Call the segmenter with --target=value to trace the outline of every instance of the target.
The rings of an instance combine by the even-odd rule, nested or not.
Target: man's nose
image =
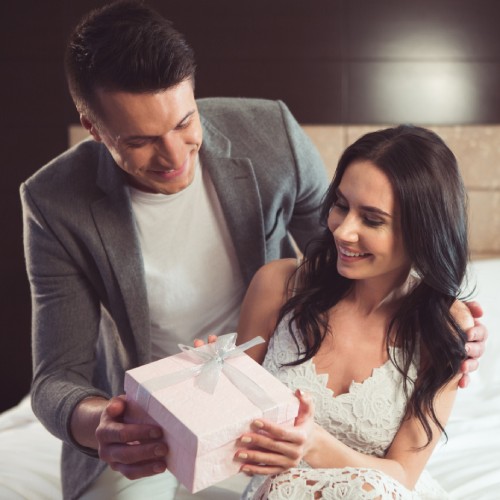
[[[167,163],[169,167],[180,167],[185,159],[183,144],[179,137],[174,134],[167,133],[158,140],[157,145],[157,152],[160,158]]]

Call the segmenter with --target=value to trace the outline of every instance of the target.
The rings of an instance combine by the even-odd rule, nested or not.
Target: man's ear
[[[88,131],[95,141],[100,142],[102,142],[102,139],[99,133],[94,125],[84,114],[80,114],[80,122],[84,128]]]

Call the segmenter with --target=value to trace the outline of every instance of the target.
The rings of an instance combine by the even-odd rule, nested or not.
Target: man
[[[69,87],[83,125],[95,141],[85,141],[52,161],[21,186],[25,228],[25,250],[33,300],[33,409],[44,425],[63,441],[62,476],[64,498],[118,497],[122,487],[138,497],[151,498],[157,493],[164,499],[174,495],[176,484],[170,474],[159,474],[168,468],[167,448],[162,442],[159,427],[124,423],[127,407],[122,395],[125,370],[177,352],[177,342],[188,344],[198,337],[235,330],[242,295],[256,270],[269,260],[294,255],[290,233],[301,250],[316,233],[319,202],[328,183],[318,154],[282,102],[237,99],[194,99],[194,56],[183,38],[166,20],[146,7],[127,1],[111,4],[87,16],[73,32],[67,51],[66,70]],[[487,335],[480,325],[468,334],[481,340]],[[471,355],[480,355],[484,344],[471,343]]]

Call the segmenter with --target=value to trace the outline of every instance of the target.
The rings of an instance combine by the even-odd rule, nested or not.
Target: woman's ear
[[[84,128],[88,131],[95,141],[100,142],[102,142],[102,139],[99,133],[94,125],[84,114],[80,114],[80,122]]]

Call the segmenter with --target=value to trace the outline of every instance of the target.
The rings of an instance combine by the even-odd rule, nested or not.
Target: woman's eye
[[[384,224],[384,222],[380,220],[377,220],[365,218],[365,224],[371,227],[378,227]]]

